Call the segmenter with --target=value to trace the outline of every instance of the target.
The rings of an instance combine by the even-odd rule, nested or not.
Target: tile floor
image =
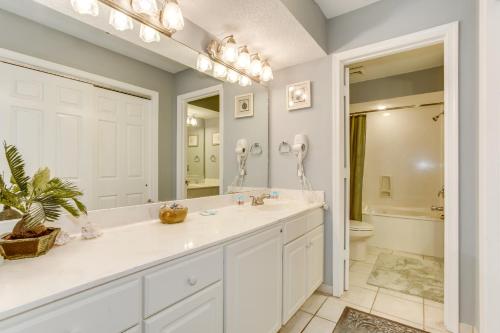
[[[352,261],[350,267],[350,289],[340,298],[328,296],[317,293],[311,296],[301,308],[280,331],[280,333],[331,333],[345,306],[351,307],[415,327],[434,333],[446,333],[443,322],[443,304],[434,302],[420,297],[405,294],[369,285],[366,282],[379,253],[384,252],[391,254],[391,250],[375,248],[370,248],[370,253],[366,261]],[[397,252],[402,255],[416,255]]]

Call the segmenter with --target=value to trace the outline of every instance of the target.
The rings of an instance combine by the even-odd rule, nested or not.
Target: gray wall
[[[282,2],[308,32],[315,40],[320,47],[327,51],[327,31],[326,24],[327,20],[321,9],[314,1],[294,0],[281,0]]]
[[[174,87],[174,78],[172,74],[127,57],[33,22],[7,12],[0,10],[0,30],[4,33],[0,33],[0,47],[53,62],[121,81],[159,92],[160,99],[159,124],[159,197],[161,201],[175,196],[175,178],[171,178],[175,165],[175,137],[171,133],[175,133],[176,127],[172,106]]]
[[[246,138],[250,144],[258,142],[263,146],[263,154],[259,156],[250,156],[247,161],[247,167],[248,173],[245,184],[246,186],[263,187],[268,185],[268,108],[269,95],[267,87],[258,84],[254,84],[250,87],[241,87],[238,85],[220,81],[209,76],[192,69],[189,69],[175,74],[175,78],[176,96],[183,94],[217,85],[223,83],[224,99],[223,98],[224,111],[224,127],[223,131],[224,151],[224,160],[223,175],[222,179],[224,188],[231,184],[237,174],[237,164],[234,149],[237,139],[242,138]],[[254,92],[254,117],[234,119],[234,99],[236,95]],[[176,175],[174,171],[174,180]]]
[[[296,168],[296,159],[291,155],[279,155],[278,150],[279,142],[286,141],[293,144],[295,134],[307,134],[309,142],[309,150],[304,165],[306,175],[315,190],[326,190],[326,202],[331,206],[332,191],[331,140],[331,125],[332,121],[331,110],[332,106],[331,99],[332,86],[331,79],[332,67],[330,57],[325,57],[320,60],[296,66],[276,72],[270,86],[270,121],[269,125],[270,161],[270,187],[300,189]],[[311,80],[312,108],[293,111],[286,111],[286,85],[300,81]],[[332,224],[331,212],[327,211],[325,218],[325,283],[331,285],[332,281]]]
[[[355,83],[350,85],[350,102],[351,104],[399,97],[441,91],[444,89],[444,67],[437,67],[433,68],[379,79],[377,79]]]

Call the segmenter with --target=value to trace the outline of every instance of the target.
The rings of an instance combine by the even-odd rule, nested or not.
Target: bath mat
[[[427,333],[425,331],[415,328],[387,319],[367,313],[349,307],[345,307],[343,312],[332,333]]]
[[[378,257],[373,269],[368,279],[367,283],[371,285],[400,292],[407,294],[421,297],[438,302],[443,303],[444,295],[443,285],[444,283],[444,267],[442,259],[431,257],[427,257],[424,259],[420,259],[393,254],[381,253]]]

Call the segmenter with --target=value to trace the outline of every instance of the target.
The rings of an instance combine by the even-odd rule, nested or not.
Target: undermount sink
[[[284,210],[288,208],[288,202],[280,201],[266,200],[264,204],[263,205],[255,206],[256,209],[264,211],[279,211]]]

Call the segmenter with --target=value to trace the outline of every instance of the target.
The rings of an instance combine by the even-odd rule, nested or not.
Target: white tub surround
[[[397,208],[393,207],[376,207],[363,212],[363,221],[373,225],[375,231],[373,236],[368,240],[368,244],[372,246],[394,250],[442,258],[444,257],[444,232],[445,222],[440,218],[441,212],[432,212],[427,209]]]
[[[86,331],[113,333],[143,327],[146,332],[159,332],[159,328],[166,327],[163,323],[182,317],[182,313],[207,302],[209,322],[204,322],[209,328],[206,332],[222,332],[222,323],[215,320],[222,311],[222,295],[239,295],[239,308],[230,308],[241,316],[249,299],[244,299],[241,290],[273,286],[265,285],[248,285],[272,280],[241,279],[237,269],[244,268],[263,275],[269,267],[258,267],[261,260],[245,262],[246,255],[267,258],[269,250],[276,255],[268,263],[275,264],[275,281],[279,286],[279,298],[264,301],[279,307],[279,315],[267,323],[281,323],[282,250],[286,234],[291,239],[297,239],[323,224],[322,199],[315,202],[289,199],[301,197],[294,193],[283,193],[280,200],[267,200],[264,206],[234,206],[231,195],[180,201],[191,209],[184,224],[162,225],[157,218],[158,204],[138,206],[91,212],[90,219],[102,226],[104,233],[102,237],[88,241],[77,239],[64,246],[54,248],[46,255],[38,258],[4,262],[0,269],[0,332],[27,332],[31,329],[49,329],[53,332],[76,329]],[[98,327],[90,326],[81,322],[94,317],[85,299],[99,311],[122,303],[125,312],[110,311],[109,318],[95,317],[96,321],[108,320],[109,326]],[[201,216],[198,212],[208,208],[217,208],[217,216]],[[322,281],[316,274],[308,289],[316,289]],[[246,252],[245,242],[252,244],[251,251],[240,258],[238,254]],[[231,332],[243,332],[236,321]],[[287,222],[300,220],[293,229]],[[234,320],[231,314],[226,313],[224,320]],[[78,309],[78,315],[67,311],[72,308]],[[144,303],[144,313],[141,314],[141,298]],[[203,322],[202,315],[192,322]],[[270,311],[266,307],[254,311]],[[275,244],[279,247],[269,247],[264,244]],[[249,312],[248,317],[261,314]],[[57,323],[59,316],[67,318]],[[316,272],[324,267],[319,267],[313,268]],[[226,256],[223,265],[222,254]],[[125,313],[127,320],[121,319]]]

